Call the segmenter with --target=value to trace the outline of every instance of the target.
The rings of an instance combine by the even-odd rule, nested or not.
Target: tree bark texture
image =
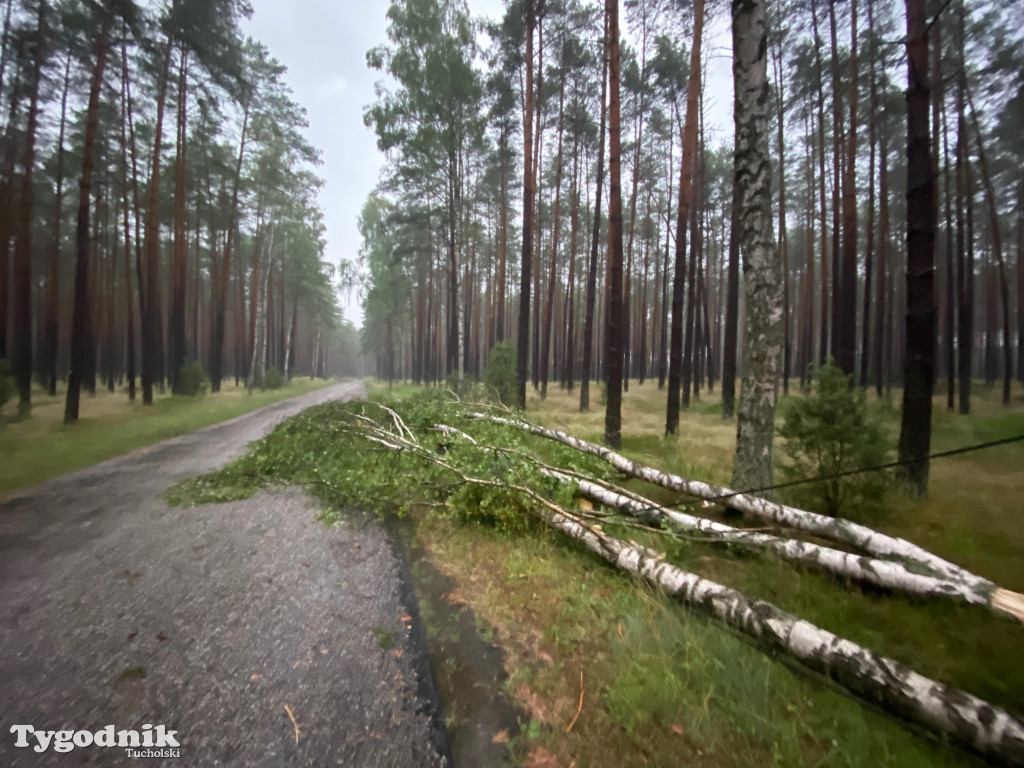
[[[772,482],[773,440],[778,378],[782,352],[783,308],[779,259],[773,240],[771,216],[771,173],[768,150],[768,94],[765,15],[764,0],[733,0],[733,56],[736,183],[740,190],[739,240],[744,272],[747,331],[744,338],[742,383],[737,417],[737,441],[732,484],[742,488],[771,486]]]

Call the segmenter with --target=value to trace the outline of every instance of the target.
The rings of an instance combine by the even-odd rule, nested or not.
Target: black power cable
[[[809,484],[861,474],[890,469],[923,461],[971,452],[983,449],[1024,441],[1024,434],[1007,438],[971,445],[951,450],[934,453],[925,457],[899,461],[826,475],[798,480],[742,491],[736,491],[706,500],[716,502],[746,494],[759,494],[774,490]]]

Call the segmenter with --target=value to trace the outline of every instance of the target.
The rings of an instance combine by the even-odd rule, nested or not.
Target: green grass
[[[453,525],[432,516],[419,521],[416,532],[436,563],[458,585],[452,594],[496,628],[495,634],[506,653],[507,691],[527,712],[531,726],[525,738],[525,751],[542,744],[559,758],[559,765],[598,766],[847,766],[854,768],[881,766],[960,766],[981,765],[968,755],[917,736],[892,719],[872,711],[768,657],[747,642],[708,622],[700,612],[687,610],[594,560],[591,554],[546,533],[509,537],[480,524]],[[581,670],[583,674],[583,707],[571,733],[565,731],[579,707]]]
[[[481,631],[497,641],[506,652],[507,692],[526,713],[521,734],[510,742],[520,758],[541,746],[555,754],[560,765],[593,766],[832,766],[853,768],[981,765],[980,759],[908,728],[709,621],[702,612],[677,605],[608,566],[561,535],[528,522],[521,498],[472,491],[424,470],[408,452],[353,451],[342,427],[344,406],[326,406],[280,427],[243,460],[215,475],[185,482],[176,492],[184,504],[254,491],[259,475],[305,484],[331,508],[355,504],[379,511],[416,500],[435,504],[415,508],[414,529],[428,560],[453,581],[449,597],[472,608]],[[982,608],[938,600],[916,600],[875,589],[866,589],[750,551],[696,541],[671,541],[607,521],[608,532],[657,548],[680,567],[769,601],[831,631],[898,660],[927,675],[1020,713],[1024,699],[1024,668],[1019,663],[1023,628]],[[1024,490],[1024,446],[1016,444],[933,462],[930,499],[912,504],[894,491],[882,508],[843,510],[845,514],[924,545],[1012,589],[1024,590],[1024,519],[1018,514]],[[687,475],[729,483],[736,424],[721,421],[714,394],[682,413],[679,436],[663,437],[664,395],[654,384],[633,384],[623,403],[624,452],[647,463]],[[979,390],[970,418],[946,413],[937,397],[933,445],[940,450],[1024,432],[1024,402],[1005,409],[990,391]],[[552,388],[545,402],[531,397],[527,416],[599,441],[603,430],[603,408],[580,415],[574,395]],[[424,441],[453,461],[474,461],[472,472],[502,471],[507,464],[436,436],[437,412],[422,400],[406,402],[404,416]],[[526,450],[561,465],[580,456],[555,442],[468,419],[459,425],[480,439]],[[885,402],[871,402],[895,445],[899,412]],[[672,493],[630,480],[631,488],[666,501],[679,501]],[[448,405],[443,419],[461,416]],[[394,394],[417,391],[402,384]]]
[[[366,386],[368,396],[372,398],[393,397],[391,398],[401,399],[412,395],[423,390],[423,387],[419,386],[403,381],[396,381],[390,382],[369,378],[365,378],[364,382]]]
[[[418,535],[438,567],[455,580],[458,597],[495,628],[508,654],[509,694],[548,727],[526,744],[542,744],[566,764],[575,759],[577,766],[694,764],[730,766],[928,766],[979,765],[977,758],[923,736],[771,658],[691,611],[670,603],[552,535],[510,535],[479,524],[457,525],[429,516],[418,524]],[[673,547],[669,557],[685,568],[770,601],[825,628],[899,660],[925,674],[1022,713],[1024,671],[1018,661],[1024,629],[984,609],[940,601],[922,601],[853,586],[776,560],[699,543]],[[882,510],[849,508],[844,514],[922,545],[1011,589],[1024,591],[1024,444],[1015,444],[933,461],[929,499],[913,503],[893,491]],[[679,436],[664,438],[664,395],[652,381],[640,386],[633,382],[623,401],[623,452],[644,462],[689,476],[729,484],[736,424],[721,420],[719,395],[708,394],[681,415]],[[1004,408],[995,392],[976,386],[969,418],[945,411],[943,398],[936,396],[932,445],[935,452],[1024,433],[1024,397]],[[579,414],[577,396],[552,387],[545,402],[531,395],[526,416],[600,442],[605,411],[595,400],[591,413]],[[899,428],[899,409],[870,397],[871,408],[882,418],[894,448]],[[585,706],[571,734],[564,731],[578,707],[580,669],[584,671]],[[673,494],[633,481],[633,489],[669,501]],[[542,455],[551,450],[549,441],[530,439],[529,447]]]
[[[155,394],[153,407],[141,406],[141,392],[135,403],[130,403],[125,392],[110,393],[103,389],[93,396],[83,393],[78,424],[70,426],[63,424],[64,392],[60,390],[55,398],[40,389],[33,390],[33,408],[31,417],[19,420],[5,414],[0,421],[0,453],[5,459],[0,465],[0,499],[17,490],[150,444],[238,416],[274,402],[318,389],[329,383],[322,380],[311,382],[305,377],[293,380],[285,389],[250,392],[227,383],[220,393],[194,398]]]

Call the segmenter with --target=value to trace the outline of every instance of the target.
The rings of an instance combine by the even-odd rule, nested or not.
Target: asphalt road
[[[361,768],[450,765],[447,740],[437,706],[418,619],[400,561],[380,526],[357,523],[328,529],[318,522],[316,505],[298,491],[261,493],[244,502],[169,509],[161,495],[175,481],[223,466],[283,418],[321,401],[362,396],[362,384],[342,384],[316,391],[36,486],[0,503],[0,766],[135,765],[126,749],[78,745],[71,752],[35,751],[36,735],[26,734],[27,747],[17,747],[16,724],[47,731],[139,730],[146,724],[176,732],[181,757],[144,761],[186,766],[357,766]]]

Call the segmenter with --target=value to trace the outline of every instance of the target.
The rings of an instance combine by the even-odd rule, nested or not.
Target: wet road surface
[[[71,752],[35,751],[36,736],[27,734],[28,747],[16,747],[15,724],[53,731],[143,730],[145,724],[176,732],[181,757],[155,761],[184,766],[449,766],[448,746],[425,654],[422,630],[400,562],[385,532],[378,525],[356,522],[327,529],[317,519],[317,505],[298,491],[262,492],[247,501],[171,509],[163,500],[164,491],[179,480],[223,466],[284,418],[322,401],[363,396],[361,383],[331,386],[17,492],[0,504],[0,766],[136,765],[125,749],[78,745]]]

